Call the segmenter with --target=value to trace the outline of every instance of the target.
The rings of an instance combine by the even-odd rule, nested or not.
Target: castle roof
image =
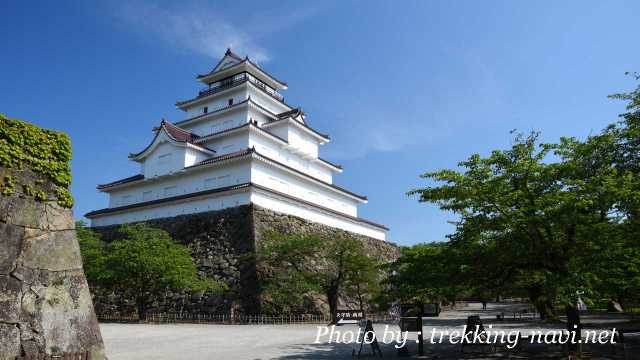
[[[205,74],[201,74],[197,75],[197,79],[203,82],[208,83],[215,81],[217,77],[216,75],[224,73],[225,74],[244,67],[256,73],[254,74],[264,78],[275,86],[284,89],[288,87],[287,83],[280,80],[269,74],[247,56],[243,58],[229,49],[228,48],[223,57],[212,70]],[[229,66],[223,66],[224,59],[232,59],[234,63]]]
[[[214,155],[215,151],[195,144],[195,142],[199,137],[199,136],[181,128],[163,119],[160,124],[155,130],[155,136],[148,146],[138,153],[133,153],[129,155],[129,159],[138,160],[150,150],[151,150],[156,141],[161,133],[165,133],[173,142],[177,143],[188,144],[200,151]]]
[[[338,211],[301,199],[292,196],[263,186],[250,182],[240,184],[190,193],[159,199],[110,208],[106,208],[89,212],[84,217],[91,218],[103,215],[142,207],[153,206],[165,203],[214,194],[238,191],[245,189],[255,189],[283,197],[288,199],[338,216],[386,230],[390,230],[386,226],[361,218],[342,213]]]
[[[337,185],[322,180],[314,177],[280,162],[257,152],[254,147],[206,159],[195,164],[184,168],[186,171],[199,167],[221,163],[229,160],[238,159],[251,156],[256,156],[263,160],[273,164],[297,175],[342,193],[362,202],[367,202],[367,197],[362,195],[357,194]],[[144,176],[140,174],[106,184],[98,185],[98,190],[105,190],[114,187],[144,180]]]
[[[215,137],[247,128],[253,129],[284,144],[290,144],[287,140],[271,132],[266,130],[258,125],[255,121],[251,121],[241,125],[223,130],[202,136],[195,140],[196,144],[204,143]],[[342,171],[342,166],[329,161],[320,157],[317,157],[317,160],[333,168],[338,171]]]
[[[238,151],[217,157],[207,159],[184,169],[196,168],[195,167],[214,164],[223,161],[236,158],[247,157],[253,155],[257,156],[262,159],[307,179],[338,191],[362,202],[367,202],[367,197],[362,195],[357,194],[337,185],[322,180],[314,177],[271,158],[260,153],[253,148],[250,148]]]
[[[103,184],[98,184],[96,188],[100,190],[105,189],[116,186],[144,180],[144,175],[140,174],[139,174],[132,176],[122,179],[114,181],[109,183]]]

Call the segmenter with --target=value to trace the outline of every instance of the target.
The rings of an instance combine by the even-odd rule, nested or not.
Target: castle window
[[[219,176],[217,179],[219,185],[222,187],[231,185],[230,182],[230,176],[228,175],[222,175],[224,176]]]
[[[152,199],[153,191],[144,191],[142,195],[143,201],[147,201]]]
[[[208,178],[204,180],[204,187],[208,189],[208,188],[212,188],[215,186],[216,182],[216,178],[214,177],[212,178]]]
[[[125,195],[121,197],[121,205],[126,205],[130,203],[131,203],[132,197],[131,195]]]
[[[176,194],[177,190],[177,186],[169,186],[164,188],[164,195],[167,196],[171,196],[175,194]]]
[[[208,108],[206,105],[203,109],[203,113],[205,114],[208,113]]]
[[[171,153],[167,153],[158,156],[158,163],[164,165],[169,164],[171,160]]]
[[[229,106],[233,105],[233,98],[229,98],[231,99],[228,99],[228,104]]]

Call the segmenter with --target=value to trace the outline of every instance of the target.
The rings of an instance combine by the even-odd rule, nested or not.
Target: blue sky
[[[333,2],[263,1],[169,2],[3,1],[0,7],[0,113],[67,132],[73,140],[73,186],[76,217],[107,205],[107,197],[96,190],[95,185],[138,173],[138,165],[127,160],[127,154],[141,149],[152,139],[151,129],[164,117],[174,121],[183,118],[173,103],[194,96],[200,87],[193,75],[210,70],[229,45],[238,53],[256,58],[266,70],[290,84],[285,94],[288,103],[305,108],[310,125],[331,135],[333,141],[321,150],[323,156],[346,167],[335,181],[369,197],[370,202],[359,210],[361,216],[390,226],[390,239],[402,245],[443,239],[452,229],[453,215],[404,195],[407,190],[424,184],[418,175],[426,171],[452,167],[473,153],[487,154],[491,149],[510,146],[512,129],[542,131],[544,141],[552,141],[563,135],[583,137],[616,120],[624,105],[606,98],[607,94],[630,89],[636,84],[623,72],[640,70],[640,49],[637,45],[640,1],[337,1]]]

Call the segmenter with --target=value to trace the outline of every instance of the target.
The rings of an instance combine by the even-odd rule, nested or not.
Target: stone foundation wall
[[[200,275],[225,281],[229,286],[230,290],[221,295],[214,296],[204,293],[193,294],[168,292],[163,294],[157,294],[149,311],[182,311],[220,313],[228,312],[231,308],[247,313],[260,313],[260,286],[254,258],[255,250],[266,232],[275,231],[290,234],[309,234],[314,233],[330,236],[339,232],[357,238],[365,243],[370,255],[382,260],[391,261],[399,255],[399,248],[394,244],[332,228],[321,224],[313,223],[297,217],[278,213],[251,204],[223,210],[147,221],[150,226],[165,230],[177,241],[189,247]],[[116,294],[107,294],[96,288],[94,301],[97,313],[114,311],[135,312],[135,304],[132,299],[122,299]],[[102,236],[103,240],[112,241],[118,237],[117,226],[95,228]],[[325,306],[319,306],[319,311],[325,310]]]
[[[19,186],[11,195],[0,195],[0,360],[13,360],[17,357],[38,354],[54,355],[90,351],[94,360],[105,359],[103,344],[92,304],[90,292],[84,274],[71,210],[60,207],[55,197],[49,196],[44,200],[35,200],[30,194],[24,193]],[[46,189],[46,179],[27,170],[10,170],[0,167],[0,179],[10,175],[18,184],[44,183]]]
[[[189,247],[198,269],[199,275],[225,281],[230,287],[223,295],[212,295],[204,293],[168,292],[155,295],[149,310],[162,312],[183,311],[218,313],[227,312],[232,307],[254,311],[259,307],[255,296],[257,281],[255,267],[251,257],[255,249],[251,210],[251,206],[241,206],[233,208],[217,211],[150,220],[146,222],[149,226],[165,230],[178,242]],[[121,311],[133,312],[136,308],[133,299],[123,299],[116,294],[106,294],[96,288],[94,299],[97,312]],[[102,239],[108,242],[118,238],[117,225],[108,227],[94,228],[102,235]]]

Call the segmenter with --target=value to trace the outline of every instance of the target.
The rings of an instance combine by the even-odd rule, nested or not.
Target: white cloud
[[[236,53],[249,56],[256,61],[268,61],[270,57],[269,52],[263,47],[256,43],[256,39],[247,32],[236,26],[226,18],[221,10],[204,4],[194,4],[179,2],[170,7],[144,2],[137,2],[133,1],[122,5],[116,12],[116,16],[129,26],[142,31],[153,34],[175,47],[216,58],[220,57],[228,47],[232,48]]]
[[[396,103],[379,106],[358,106],[337,110],[341,115],[331,132],[333,140],[331,144],[322,150],[328,158],[339,159],[353,159],[365,157],[373,153],[389,153],[414,150],[422,150],[434,146],[449,146],[452,141],[473,138],[493,129],[497,129],[507,135],[512,126],[508,120],[512,115],[507,93],[498,73],[491,65],[476,57],[469,51],[461,53],[464,57],[460,66],[466,73],[464,88],[452,87],[446,79],[436,79],[430,90],[423,93],[417,93],[409,98],[410,107]],[[451,86],[440,90],[442,85]]]
[[[346,120],[338,122],[342,125],[335,129],[332,137],[334,141],[328,146],[322,149],[323,153],[329,158],[338,159],[357,159],[377,152],[384,153],[401,151],[429,145],[435,140],[449,135],[449,130],[439,122],[414,119],[403,121],[396,119],[392,116],[386,117],[382,116],[378,118],[367,117],[367,122],[360,121]]]

